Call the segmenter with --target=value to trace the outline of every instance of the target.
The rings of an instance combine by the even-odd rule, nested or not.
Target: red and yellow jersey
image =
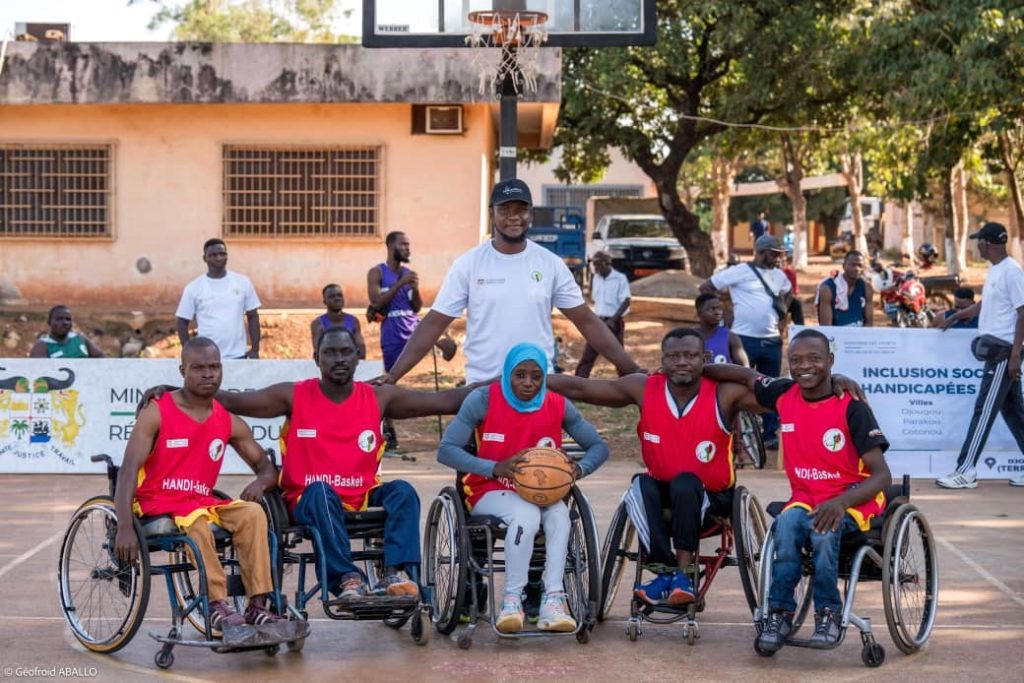
[[[798,385],[794,384],[778,398],[776,405],[780,418],[780,430],[783,447],[785,469],[793,491],[786,507],[800,506],[810,510],[860,484],[871,475],[855,447],[847,417],[851,398],[848,392],[842,399],[834,396],[818,401],[804,400]],[[846,509],[863,531],[869,528],[871,518],[880,514],[885,507],[885,496],[881,491],[875,498],[855,507]]]
[[[370,491],[380,485],[380,462],[385,446],[381,433],[381,414],[373,387],[363,382],[354,382],[352,394],[340,404],[330,401],[321,391],[319,378],[295,383],[291,416],[282,428],[280,440],[282,466],[279,482],[290,509],[294,508],[306,487],[316,482],[328,483],[348,510],[366,509]]]
[[[476,428],[476,437],[478,457],[497,462],[513,456],[524,448],[543,447],[560,449],[562,445],[562,428],[565,412],[565,398],[551,391],[546,392],[542,407],[535,412],[521,413],[510,406],[502,394],[500,385],[496,383],[489,387],[488,409],[484,421]],[[515,490],[511,480],[489,478],[474,474],[465,474],[462,479],[468,507],[472,509],[483,495],[493,490]]]
[[[650,476],[660,481],[670,481],[681,473],[694,473],[701,481],[707,491],[717,492],[731,488],[736,483],[731,450],[732,433],[723,423],[719,412],[717,398],[717,382],[702,377],[697,395],[682,415],[676,417],[668,403],[666,374],[658,373],[648,377],[637,432],[640,439],[642,456]]]
[[[171,514],[180,528],[188,528],[199,516],[206,515],[216,521],[216,514],[209,509],[232,503],[214,497],[212,493],[221,469],[223,458],[232,433],[232,417],[219,402],[213,401],[211,414],[202,422],[198,422],[181,410],[175,403],[171,392],[166,392],[157,402],[160,414],[160,427],[154,447],[140,471],[133,507],[135,514],[146,516]]]

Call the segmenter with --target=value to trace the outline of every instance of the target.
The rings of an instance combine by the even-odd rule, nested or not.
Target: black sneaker
[[[782,610],[772,610],[764,627],[757,640],[757,644],[760,650],[767,653],[777,652],[784,644],[785,639],[791,634],[794,612]]]
[[[522,606],[526,617],[527,622],[534,624],[538,622],[544,590],[543,581],[528,581],[524,591]]]
[[[815,629],[810,641],[813,644],[819,647],[827,648],[836,644],[839,638],[840,628],[838,617],[831,609],[826,608],[815,615]]]

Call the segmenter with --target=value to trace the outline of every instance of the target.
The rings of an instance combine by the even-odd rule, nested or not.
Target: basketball
[[[523,462],[519,463],[514,479],[516,492],[525,500],[541,507],[546,507],[563,499],[568,493],[573,483],[573,464],[563,452],[552,448],[538,447],[530,450],[525,454]]]

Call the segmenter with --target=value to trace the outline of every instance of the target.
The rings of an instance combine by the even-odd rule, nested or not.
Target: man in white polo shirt
[[[700,293],[728,292],[733,302],[733,323],[731,329],[740,339],[752,367],[765,376],[777,377],[781,374],[782,348],[780,325],[792,300],[792,284],[779,267],[779,260],[784,251],[775,236],[766,234],[756,239],[754,260],[749,263],[737,264],[715,274],[700,286]],[[777,413],[763,413],[763,440],[766,448],[778,449]]]
[[[261,304],[250,280],[245,276],[227,269],[228,254],[225,242],[217,237],[206,241],[203,250],[203,260],[209,270],[186,285],[176,313],[178,335],[183,347],[189,339],[189,325],[194,317],[197,324],[197,335],[209,338],[215,342],[223,359],[259,358],[260,328],[258,309]],[[246,323],[251,344],[250,350],[246,351]]]
[[[629,311],[631,294],[627,277],[613,268],[611,257],[603,251],[598,251],[593,257],[592,262],[595,275],[591,283],[591,295],[594,305],[594,312],[602,322],[604,322],[624,347],[624,317]],[[588,378],[599,353],[588,341],[575,371],[575,376]]]
[[[940,325],[944,331],[960,321],[978,315],[978,336],[972,343],[972,351],[977,359],[984,362],[983,374],[970,425],[954,472],[935,481],[939,487],[954,489],[977,487],[976,466],[997,415],[1001,413],[1020,450],[1024,454],[1024,399],[1022,395],[1022,346],[1024,342],[1024,270],[1007,252],[1007,230],[1002,224],[990,222],[969,237],[977,240],[979,255],[992,264],[986,273],[981,301],[958,311],[944,320]],[[1024,472],[1018,471],[1008,480],[1011,486],[1024,486]]]
[[[466,358],[466,381],[470,383],[488,380],[500,375],[504,358],[510,348],[520,342],[536,343],[548,354],[549,365],[553,366],[554,339],[551,322],[552,307],[558,307],[589,342],[623,374],[639,371],[639,367],[627,354],[612,332],[586,305],[579,287],[564,262],[551,252],[527,239],[532,217],[532,197],[528,186],[520,179],[499,181],[492,190],[490,202],[494,238],[462,254],[452,265],[431,308],[408,341],[401,355],[386,376],[388,382],[397,382],[423,358],[447,327],[465,311],[467,316],[467,335],[464,351]]]

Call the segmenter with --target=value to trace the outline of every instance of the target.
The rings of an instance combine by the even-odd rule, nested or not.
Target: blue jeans
[[[782,344],[781,337],[775,337],[763,338],[738,335],[752,367],[762,374],[771,377],[777,377],[781,374],[782,358]],[[763,433],[763,439],[775,439],[778,426],[778,416],[775,411],[762,413]]]
[[[769,609],[795,611],[797,607],[794,598],[794,591],[801,578],[803,561],[802,549],[809,546],[814,570],[812,587],[815,611],[819,612],[827,608],[838,614],[842,609],[842,599],[838,587],[838,558],[842,535],[858,530],[857,524],[849,514],[844,515],[839,530],[825,533],[815,532],[812,527],[812,519],[807,510],[801,507],[791,507],[778,516],[774,523],[774,535],[775,553],[769,597]]]
[[[352,561],[350,543],[344,521],[344,509],[340,498],[329,485],[318,481],[305,489],[293,513],[296,522],[318,530],[322,542],[318,551],[325,560],[327,577],[317,576],[322,585],[326,585],[331,592],[337,594],[344,575],[360,571]],[[414,488],[406,481],[396,480],[381,484],[370,492],[368,506],[381,507],[387,512],[384,528],[384,562],[386,566],[402,569],[420,563],[420,547],[419,530],[420,502]]]

